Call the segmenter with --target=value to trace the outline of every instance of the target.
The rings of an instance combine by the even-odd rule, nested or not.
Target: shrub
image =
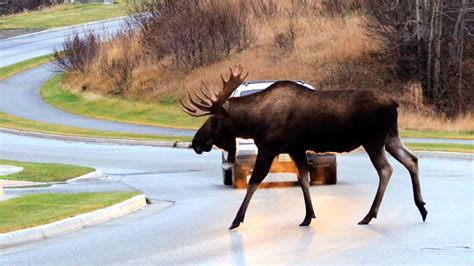
[[[98,35],[93,32],[83,33],[82,35],[77,32],[75,32],[66,38],[65,39],[60,50],[56,49],[54,51],[54,56],[55,60],[54,63],[58,70],[65,71],[77,71],[85,74],[87,69],[96,57],[98,55],[100,44],[101,39]]]
[[[213,0],[146,0],[142,1],[132,0],[129,4],[129,10],[134,16],[133,22],[140,28],[143,38],[143,43],[154,58],[158,59],[169,56],[174,66],[185,71],[191,70],[197,67],[210,64],[229,56],[233,50],[238,51],[245,49],[251,44],[254,38],[249,18],[247,5],[242,1],[225,0],[221,1]]]

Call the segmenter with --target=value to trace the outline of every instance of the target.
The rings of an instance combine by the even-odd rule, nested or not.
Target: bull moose
[[[232,154],[235,150],[235,137],[253,139],[258,149],[255,167],[251,175],[245,197],[230,228],[237,228],[244,220],[246,211],[252,196],[268,173],[274,158],[281,153],[289,153],[298,168],[298,180],[304,195],[306,214],[300,226],[308,226],[315,216],[309,191],[309,177],[306,151],[323,152],[349,152],[361,146],[365,149],[379,176],[379,183],[375,198],[369,212],[358,224],[367,224],[376,217],[385,191],[392,173],[392,168],[387,159],[385,150],[409,170],[411,178],[415,202],[424,222],[427,214],[420,189],[417,158],[403,145],[399,137],[397,122],[397,102],[386,94],[368,90],[318,90],[314,91],[292,81],[278,81],[264,90],[246,97],[229,98],[232,93],[245,79],[248,75],[242,76],[242,67],[236,66],[230,69],[230,76],[227,80],[221,75],[223,86],[222,90],[212,90],[202,81],[203,87],[188,93],[186,98],[179,99],[183,112],[195,117],[210,115],[195,135],[192,142],[192,147],[197,154],[210,151],[214,145]]]

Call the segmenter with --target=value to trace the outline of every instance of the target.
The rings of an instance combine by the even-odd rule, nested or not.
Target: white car
[[[230,155],[224,150],[222,156],[223,182],[226,185],[232,185],[236,188],[247,188],[248,177],[253,170],[258,150],[252,139],[246,139],[236,138],[236,151],[234,163],[228,161]],[[307,154],[310,172],[310,185],[323,184],[336,184],[337,180],[336,169],[336,156],[333,154],[319,154],[308,152]],[[232,93],[231,97],[240,97],[249,95],[265,89],[277,81],[274,80],[267,80],[263,81],[252,81],[243,83]],[[273,160],[273,163],[269,173],[297,173],[298,171],[294,163],[288,154],[281,154]],[[288,185],[288,182],[274,182],[270,183],[262,183],[261,186],[281,186]],[[315,90],[312,86],[301,81],[294,81],[310,89]]]

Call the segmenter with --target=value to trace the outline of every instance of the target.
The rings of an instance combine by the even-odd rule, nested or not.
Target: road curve
[[[6,80],[0,81],[0,111],[28,119],[50,123],[90,129],[134,133],[180,136],[193,136],[196,131],[136,125],[82,117],[59,110],[43,102],[39,94],[39,89],[53,74],[52,70],[46,66],[40,66],[14,76]],[[124,18],[96,22],[50,30],[0,40],[0,67],[38,56],[51,53],[54,47],[60,47],[63,39],[74,31],[81,33],[90,30],[102,34],[112,33],[123,27]],[[473,140],[457,140],[408,138],[403,141],[408,142],[443,143],[451,143],[474,144]]]
[[[53,53],[55,48],[61,48],[64,38],[68,36],[75,31],[82,35],[84,32],[93,31],[100,34],[111,34],[119,30],[124,27],[124,18],[117,18],[119,19],[114,19],[89,23],[66,27],[27,34],[0,40],[0,67],[6,66],[29,59],[36,57]]]
[[[0,111],[20,117],[32,120],[75,127],[107,131],[112,131],[145,134],[150,134],[174,136],[190,136],[194,135],[194,130],[186,130],[129,124],[104,120],[89,118],[69,113],[56,108],[49,105],[42,100],[39,90],[41,87],[54,73],[50,65],[43,65],[18,74],[0,82]]]
[[[152,134],[174,136],[194,136],[195,130],[187,130],[148,126],[131,124],[99,119],[89,118],[69,113],[54,107],[44,102],[39,91],[42,85],[50,78],[54,75],[53,67],[49,65],[42,65],[18,74],[0,82],[0,111],[27,119],[82,128],[110,131],[144,134]],[[404,138],[403,141],[407,143],[443,143],[466,144],[474,144],[473,140],[432,139],[429,138]]]
[[[40,96],[39,89],[54,73],[52,67],[43,65],[18,74],[0,82],[0,111],[31,120],[82,128],[106,131],[112,131],[142,134],[151,134],[171,136],[193,136],[195,131],[160,127],[138,125],[88,118],[68,113],[53,107],[45,103]],[[88,31],[93,31],[104,36],[117,31],[124,26],[124,18],[107,20],[39,32],[0,40],[0,67],[5,66],[35,57],[52,53],[54,48],[60,48],[64,38],[75,31],[81,34]]]

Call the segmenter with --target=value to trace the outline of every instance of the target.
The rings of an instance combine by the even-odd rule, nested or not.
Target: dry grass
[[[403,108],[399,109],[399,127],[404,129],[411,130],[441,131],[450,132],[460,132],[467,131],[474,132],[474,114],[467,114],[463,116],[459,117],[455,119],[448,119],[442,115],[432,114],[424,114],[420,112],[416,112]]]
[[[101,61],[123,57],[124,47],[140,61],[132,71],[131,80],[123,94],[126,98],[142,100],[146,102],[160,101],[165,102],[172,102],[187,90],[200,86],[201,79],[206,79],[213,88],[221,87],[220,73],[227,75],[227,70],[230,65],[241,64],[250,74],[248,80],[282,79],[303,80],[319,89],[342,88],[367,88],[388,91],[398,97],[405,108],[401,108],[400,117],[400,126],[405,129],[456,131],[474,131],[474,115],[468,115],[452,121],[439,117],[423,107],[422,100],[411,88],[413,84],[404,84],[396,79],[391,63],[392,59],[388,58],[384,50],[384,44],[368,37],[366,24],[363,16],[355,12],[341,16],[324,16],[315,11],[307,12],[291,9],[290,1],[278,1],[280,15],[264,19],[254,17],[252,23],[255,27],[257,39],[252,47],[243,51],[233,51],[229,57],[216,63],[184,72],[173,68],[168,57],[157,62],[144,53],[140,36],[121,38],[102,44],[100,55],[87,74],[71,73],[67,75],[65,84],[74,90],[86,91],[107,95],[115,90],[113,79],[103,74]],[[292,22],[296,35],[293,50],[284,53],[275,47],[275,35],[287,29]],[[413,104],[419,109],[412,108]]]
[[[364,22],[360,15],[355,14],[344,18],[306,14],[301,16],[278,16],[270,20],[255,19],[257,40],[255,45],[251,48],[238,53],[234,52],[230,57],[208,66],[198,68],[186,73],[172,68],[166,58],[159,62],[149,59],[143,52],[139,35],[132,38],[121,38],[104,44],[101,48],[101,55],[86,74],[70,73],[67,77],[67,84],[73,88],[105,94],[111,93],[114,89],[113,79],[103,74],[101,61],[114,59],[123,56],[123,47],[127,46],[130,54],[134,55],[141,61],[133,71],[133,76],[130,84],[124,95],[126,97],[147,100],[147,101],[174,98],[187,89],[197,87],[203,77],[215,86],[220,86],[219,74],[231,65],[242,64],[250,73],[249,80],[268,79],[301,79],[319,88],[343,87],[383,87],[383,79],[377,78],[369,71],[381,62],[371,59],[372,55],[381,52],[381,44],[368,38],[365,33]],[[293,52],[282,54],[274,45],[275,35],[288,27],[289,23],[294,23],[297,35]],[[387,69],[382,68],[383,74],[389,74]]]
[[[161,73],[164,82],[159,84],[163,90],[162,95],[179,92],[199,86],[200,79],[204,77],[214,86],[220,86],[219,74],[226,70],[230,66],[236,64],[242,64],[250,73],[248,80],[278,79],[304,80],[317,88],[350,88],[354,87],[369,88],[385,87],[384,79],[375,76],[368,71],[377,63],[370,59],[371,55],[380,51],[381,44],[370,40],[364,35],[363,22],[359,16],[352,16],[345,19],[322,17],[312,17],[303,18],[296,22],[297,36],[295,47],[292,53],[281,55],[280,51],[273,46],[274,37],[276,32],[287,25],[288,21],[286,18],[275,19],[272,23],[262,23],[256,28],[259,28],[257,45],[252,49],[234,55],[229,58],[209,66],[199,68],[186,75],[170,71]],[[388,69],[379,69],[387,74]],[[175,78],[169,76],[165,78],[168,75],[176,75]],[[347,67],[351,64],[355,67]]]
[[[446,132],[470,132],[474,135],[474,114],[470,113],[460,116],[454,119],[451,119],[442,114],[435,112],[424,104],[421,86],[419,83],[415,82],[406,84],[406,88],[396,95],[401,106],[399,109],[399,124],[400,128],[407,130],[441,131]]]

